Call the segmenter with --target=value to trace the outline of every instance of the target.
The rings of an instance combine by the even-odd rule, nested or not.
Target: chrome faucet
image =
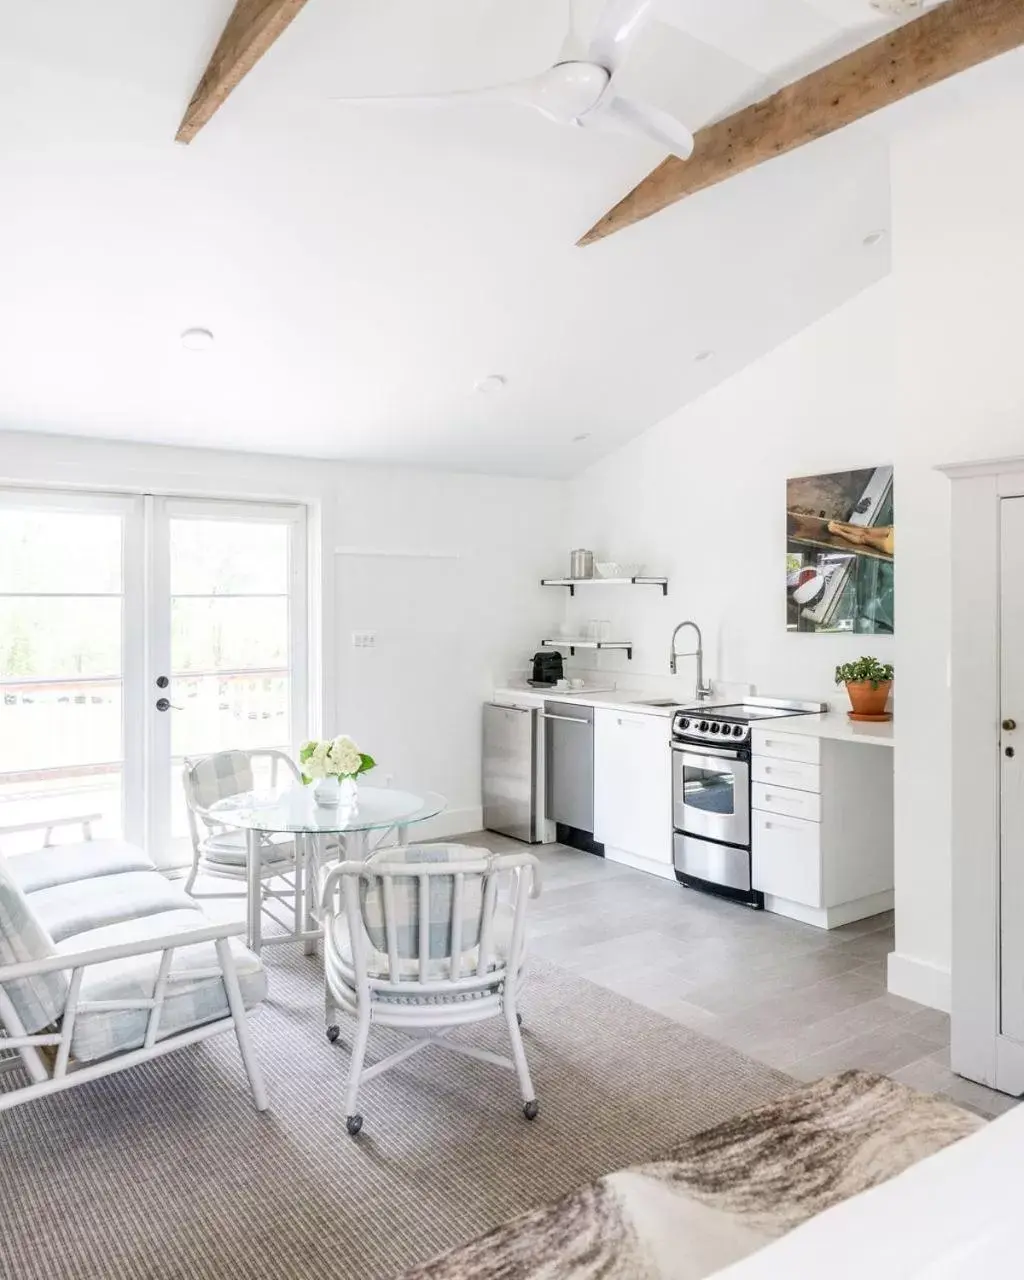
[[[711,695],[712,689],[710,684],[705,685],[703,678],[703,654],[702,635],[699,627],[693,620],[687,620],[678,624],[672,633],[670,659],[670,670],[673,675],[677,673],[677,657],[685,657],[694,656],[696,660],[696,687],[695,691],[698,701],[704,701]],[[680,631],[688,627],[693,629],[696,634],[696,650],[689,654],[677,654],[676,639]]]

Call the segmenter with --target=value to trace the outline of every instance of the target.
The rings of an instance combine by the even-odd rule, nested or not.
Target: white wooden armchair
[[[0,1110],[122,1070],[227,1030],[234,1030],[257,1109],[267,1108],[267,1097],[245,1014],[266,995],[266,978],[259,959],[237,942],[244,924],[212,924],[186,894],[165,879],[141,850],[117,840],[85,841],[0,859],[0,1051],[14,1051],[30,1082],[13,1088],[0,1086]],[[50,828],[81,819],[39,824]]]
[[[517,1072],[526,1119],[536,1118],[538,1106],[521,1036],[518,997],[525,953],[527,902],[540,894],[539,863],[531,853],[498,854],[453,843],[381,849],[364,862],[343,862],[328,870],[321,878],[321,906],[324,913],[326,1002],[329,1039],[334,1043],[341,1033],[333,1018],[338,1010],[351,1014],[356,1022],[345,1101],[347,1132],[358,1135],[364,1121],[357,1108],[359,1086],[431,1044]],[[511,1042],[513,1059],[445,1038],[448,1030],[503,1015]],[[363,1069],[372,1024],[400,1029],[414,1035],[413,1044]],[[510,910],[500,910],[502,890],[511,888]]]

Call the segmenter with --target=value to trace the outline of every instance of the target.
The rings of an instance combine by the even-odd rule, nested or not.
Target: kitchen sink
[[[659,698],[661,699],[636,700],[634,705],[654,707],[672,707],[682,705],[677,700],[669,698]]]

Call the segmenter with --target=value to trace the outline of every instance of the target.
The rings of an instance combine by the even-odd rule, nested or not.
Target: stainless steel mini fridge
[[[486,703],[483,708],[482,786],[484,828],[529,843],[539,843],[553,839],[553,833],[549,834],[544,812],[545,780],[544,720],[542,709]]]

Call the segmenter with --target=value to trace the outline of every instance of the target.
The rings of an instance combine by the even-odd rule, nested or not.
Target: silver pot
[[[584,549],[572,550],[570,557],[570,577],[574,579],[588,579],[594,577],[594,556],[592,551]]]

